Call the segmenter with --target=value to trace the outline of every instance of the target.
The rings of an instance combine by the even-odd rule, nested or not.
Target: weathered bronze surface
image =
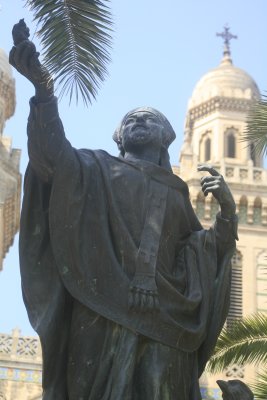
[[[212,351],[227,314],[230,288],[230,260],[235,248],[236,230],[235,205],[231,194],[222,176],[210,166],[198,168],[211,173],[200,181],[205,195],[212,193],[220,203],[221,209],[214,226],[208,230],[203,229],[192,208],[186,183],[172,173],[167,148],[176,136],[168,120],[160,112],[148,107],[134,109],[126,115],[113,136],[120,150],[120,157],[114,157],[103,151],[75,150],[65,137],[63,126],[59,117],[51,78],[39,61],[34,44],[27,39],[27,26],[22,22],[13,29],[16,40],[10,54],[10,63],[35,86],[36,92],[30,103],[31,108],[28,126],[29,165],[25,175],[24,199],[21,219],[20,254],[23,295],[31,323],[40,336],[43,352],[43,400],[200,400],[198,380]]]
[[[250,389],[245,383],[237,379],[233,379],[235,380],[224,381],[222,380],[218,380],[217,383],[221,389],[222,393],[223,400],[253,400],[254,398],[253,392]]]

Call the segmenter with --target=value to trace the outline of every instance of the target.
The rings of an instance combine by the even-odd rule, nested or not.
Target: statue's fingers
[[[28,71],[29,67],[30,69],[31,60],[36,58],[35,57],[36,52],[35,50],[31,44],[31,42],[28,42],[25,46],[22,52],[20,57],[22,65],[24,65]]]
[[[31,58],[34,54],[36,50],[35,51],[35,47],[32,42],[26,40],[22,42],[17,46],[16,45],[16,50],[14,53],[14,59],[15,63],[19,69],[24,71],[28,69],[29,67],[29,62]]]
[[[214,180],[201,182],[202,191],[203,190],[204,190],[209,187],[216,185],[220,186],[218,185],[220,185],[220,181],[218,179],[214,178],[212,179]]]
[[[220,176],[209,176],[211,175],[203,177],[202,177],[200,181],[201,185],[204,186],[202,185],[210,183],[214,182],[218,182],[219,184],[220,180]]]
[[[220,187],[217,183],[216,185],[212,185],[207,187],[204,189],[202,189],[203,192],[206,197],[209,193],[215,194],[220,188]]]
[[[206,164],[201,166],[200,166],[196,169],[200,172],[205,171],[209,172],[212,176],[218,176],[221,174],[215,169],[210,165]]]
[[[22,58],[25,48],[26,48],[25,43],[26,42],[24,42],[17,46],[16,45],[16,49],[13,54],[13,59],[17,69],[23,73],[24,71],[25,73],[25,66],[22,60]]]

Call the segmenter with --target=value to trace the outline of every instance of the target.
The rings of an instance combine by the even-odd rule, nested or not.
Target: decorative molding
[[[0,367],[0,380],[16,381],[21,382],[34,383],[41,384],[42,380],[42,371],[40,370],[23,369],[17,368],[12,368]],[[0,399],[1,400],[1,396]]]
[[[41,362],[42,355],[40,342],[38,337],[24,336],[20,336],[20,330],[14,330],[12,335],[4,334],[0,334],[0,360],[9,360],[21,362],[29,362],[31,363],[36,361]]]
[[[253,101],[248,99],[240,99],[228,97],[217,96],[193,108],[188,110],[188,122],[190,127],[192,127],[196,120],[203,118],[211,114],[216,111],[222,110],[231,111],[236,111],[246,113],[248,112],[250,108]]]
[[[233,379],[243,379],[245,375],[245,369],[243,365],[234,364],[230,366],[229,366],[225,369],[225,373],[226,377]]]

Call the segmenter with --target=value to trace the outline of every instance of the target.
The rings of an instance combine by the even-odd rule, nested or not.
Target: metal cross
[[[236,35],[231,34],[230,29],[230,27],[226,24],[224,27],[224,32],[220,33],[216,33],[216,36],[222,37],[224,40],[224,44],[226,49],[230,54],[230,40],[232,39],[236,39],[239,37]]]

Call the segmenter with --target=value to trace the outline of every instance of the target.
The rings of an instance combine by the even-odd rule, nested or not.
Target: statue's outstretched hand
[[[210,176],[206,176],[201,178],[201,182],[202,190],[206,197],[210,192],[217,199],[220,205],[221,209],[221,214],[223,218],[229,219],[235,214],[236,208],[235,202],[231,193],[231,192],[222,175],[219,174],[219,172],[209,165],[205,165],[198,167],[198,171],[206,171],[210,173]]]
[[[33,42],[29,41],[29,30],[23,19],[19,21],[19,23],[14,25],[12,32],[14,44],[9,55],[9,62],[16,70],[28,79],[35,87],[37,96],[44,100],[52,95],[53,95],[53,82],[49,73],[45,67],[39,62],[39,55]]]

